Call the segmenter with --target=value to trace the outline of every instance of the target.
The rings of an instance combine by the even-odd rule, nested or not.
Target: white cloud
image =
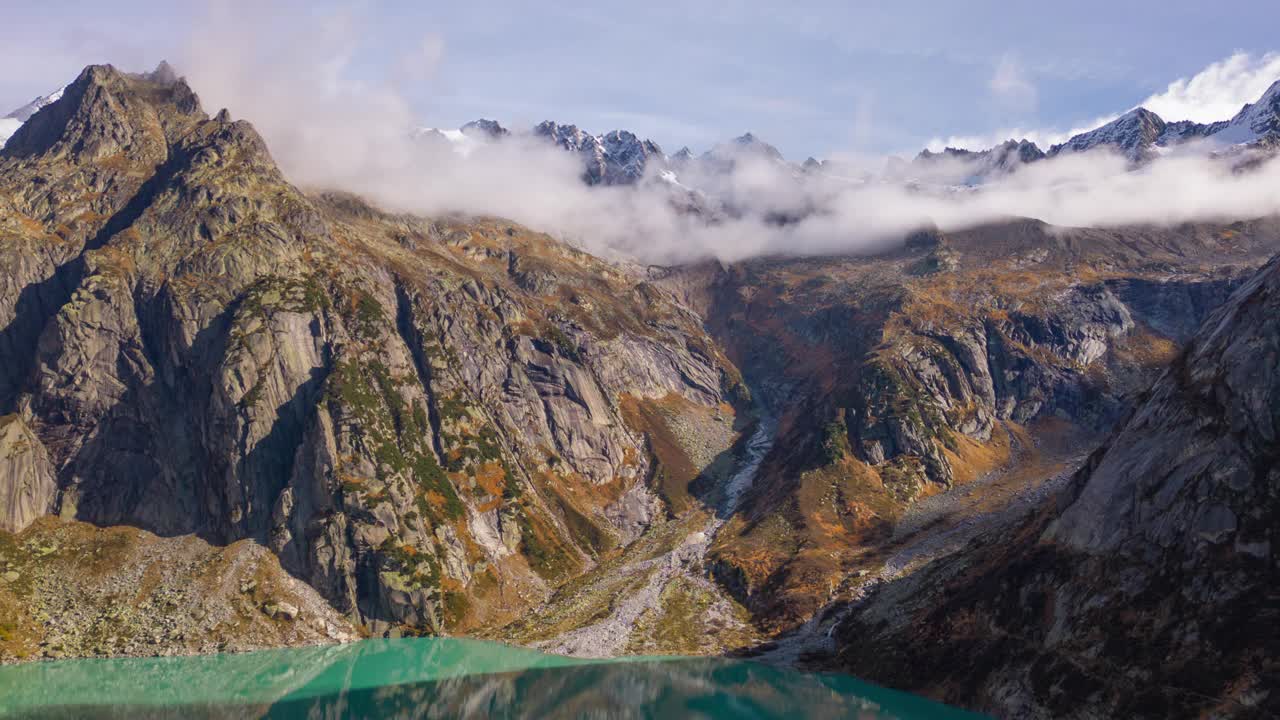
[[[1280,212],[1280,161],[1273,161],[1249,174],[1233,174],[1224,165],[1202,158],[1164,157],[1140,172],[1128,172],[1125,159],[1105,154],[1074,155],[1028,166],[1004,181],[972,192],[925,191],[894,183],[837,180],[820,175],[794,175],[785,165],[744,158],[728,176],[703,180],[738,200],[747,213],[712,224],[674,210],[664,182],[617,188],[585,187],[577,157],[534,139],[517,137],[478,146],[464,159],[445,145],[412,141],[416,119],[391,78],[384,84],[352,81],[351,52],[362,44],[360,23],[339,18],[319,27],[295,16],[274,23],[252,15],[271,11],[246,3],[201,24],[180,67],[211,110],[224,106],[255,124],[288,178],[309,188],[339,188],[365,196],[390,209],[433,215],[453,212],[502,216],[559,236],[596,253],[660,263],[714,256],[728,261],[768,253],[857,253],[888,246],[922,225],[932,223],[950,231],[1011,216],[1031,216],[1056,224],[1090,226],[1253,217]],[[781,227],[761,219],[769,211],[803,219]]]
[[[1086,124],[1068,129],[1024,128],[1016,127],[997,130],[990,133],[970,135],[958,135],[931,138],[925,145],[930,151],[937,152],[946,147],[962,148],[974,150],[983,150],[1008,140],[1020,140],[1025,139],[1033,142],[1046,151],[1053,145],[1062,143],[1075,135],[1092,130],[1116,119],[1120,115],[1101,116]]]
[[[1021,64],[1013,54],[1005,54],[998,63],[988,86],[992,94],[1001,104],[1021,110],[1027,110],[1035,107],[1037,100],[1037,90],[1025,73]]]
[[[404,82],[420,82],[431,79],[434,75],[445,53],[445,46],[443,37],[439,33],[431,32],[425,34],[417,45],[400,55],[397,65],[397,80]]]
[[[1280,80],[1280,52],[1256,56],[1239,51],[1227,58],[1213,63],[1189,78],[1180,78],[1170,83],[1165,91],[1151,95],[1133,107],[1146,107],[1167,121],[1188,120],[1204,123],[1230,119],[1246,104],[1254,102],[1275,82]],[[947,147],[965,148],[975,150],[985,149],[1009,139],[1029,139],[1045,150],[1077,134],[1094,129],[1119,117],[1118,113],[1097,118],[1088,123],[1068,129],[1048,128],[1006,128],[987,133],[931,138],[925,146],[935,152]],[[1018,76],[1015,67],[1007,70],[1000,84],[1016,89]],[[992,82],[992,91],[1002,74],[999,68]]]
[[[1203,123],[1229,119],[1239,112],[1244,104],[1255,102],[1272,84],[1280,80],[1280,53],[1269,53],[1256,58],[1248,53],[1238,52],[1225,59],[1214,63],[1190,78],[1181,78],[1171,83],[1164,92],[1150,96],[1140,104],[1168,121],[1187,120]]]

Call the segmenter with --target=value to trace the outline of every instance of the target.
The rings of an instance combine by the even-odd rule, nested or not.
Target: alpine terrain
[[[137,75],[99,64],[0,122],[0,371],[0,662],[83,656],[182,654],[409,636],[467,635],[576,656],[735,655],[788,666],[836,670],[1001,717],[1272,717],[1280,713],[1276,531],[1280,518],[1280,218],[1270,215],[1070,228],[1016,215],[940,227],[926,222],[861,252],[750,253],[653,264],[644,257],[597,257],[577,243],[496,216],[400,213],[349,191],[293,185],[249,119],[209,110],[171,66]],[[1111,152],[1134,174],[1171,153],[1196,153],[1246,182],[1280,148],[1280,83],[1221,123],[1167,122],[1142,107],[1047,150],[1017,139],[984,151],[946,149],[855,177],[833,159],[795,164],[751,132],[700,153],[673,153],[624,129],[598,134],[548,120],[525,132],[482,119],[455,130],[416,129],[411,141],[473,160],[495,143],[538,142],[580,161],[584,192],[661,193],[680,218],[716,230],[748,217],[779,232],[830,213],[831,187],[888,187],[943,200],[988,190],[1070,154]],[[766,208],[746,171],[807,192]]]

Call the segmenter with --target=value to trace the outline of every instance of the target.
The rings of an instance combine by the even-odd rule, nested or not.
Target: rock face
[[[1277,681],[1277,530],[1279,526],[1280,380],[1280,260],[1273,261],[1236,291],[1224,308],[1211,315],[1186,349],[1145,396],[1140,406],[1046,511],[1011,537],[971,548],[881,592],[841,630],[845,667],[903,688],[927,689],[940,697],[1008,717],[1271,717],[1280,709]]]
[[[1074,153],[1085,152],[1101,147],[1109,147],[1134,163],[1150,159],[1155,145],[1166,129],[1166,123],[1156,114],[1144,108],[1137,108],[1094,130],[1074,136],[1064,143],[1051,148],[1047,155],[1053,156],[1063,153]]]
[[[57,489],[53,466],[46,450],[38,437],[18,415],[0,416],[0,531],[20,532],[35,519],[52,511]]]
[[[533,131],[534,136],[543,138],[568,151],[578,154],[584,165],[583,180],[590,185],[629,185],[640,181],[651,168],[665,166],[666,158],[660,147],[651,140],[642,140],[629,131],[615,130],[600,136],[591,135],[572,125],[561,125],[551,121],[546,121],[536,126]]]
[[[496,121],[488,119],[480,119],[466,123],[460,128],[460,132],[467,134],[477,134],[492,139],[498,139],[510,135],[510,132]]]
[[[1008,433],[1054,421],[1091,433],[1103,433],[1121,418],[1201,321],[1278,245],[1275,221],[1221,228],[1050,231],[1043,224],[1024,220],[945,235],[927,230],[910,237],[904,249],[874,258],[761,259],[723,268],[686,269],[661,280],[707,311],[708,325],[752,385],[779,416],[779,437],[739,518],[732,519],[714,551],[720,575],[756,613],[784,627],[805,620],[847,577],[851,569],[835,559],[887,541],[901,512],[920,499],[976,478],[1009,459]],[[707,297],[691,286],[711,287]]]
[[[170,71],[137,76],[94,65],[23,126],[0,154],[0,368],[0,412],[24,414],[12,434],[38,440],[0,463],[6,522],[21,524],[48,499],[47,467],[54,469],[56,513],[102,525],[130,524],[164,535],[194,533],[220,545],[251,538],[276,552],[285,570],[306,581],[339,610],[376,633],[396,625],[412,632],[434,632],[507,618],[594,563],[599,554],[641,532],[661,505],[645,485],[651,468],[640,437],[622,422],[618,398],[680,396],[692,403],[716,407],[738,377],[693,316],[667,293],[549,238],[500,221],[440,222],[383,213],[350,196],[305,197],[281,176],[261,139],[249,124],[205,115],[191,89]]]

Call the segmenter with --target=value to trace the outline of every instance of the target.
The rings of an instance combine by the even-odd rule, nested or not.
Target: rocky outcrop
[[[1211,315],[1177,361],[1160,377],[1133,414],[1044,513],[1009,537],[973,546],[877,593],[841,630],[844,667],[899,687],[927,690],[954,703],[983,708],[1005,717],[1268,717],[1280,710],[1277,680],[1276,534],[1280,477],[1277,473],[1280,379],[1275,360],[1280,348],[1280,260],[1275,260],[1236,291],[1224,307]]]
[[[24,412],[29,433],[46,447],[56,486],[55,512],[101,525],[134,525],[166,536],[193,533],[220,545],[251,538],[276,553],[284,567],[370,631],[434,632],[508,618],[593,564],[601,553],[643,531],[658,507],[641,438],[622,421],[618,398],[680,396],[693,403],[715,407],[738,377],[693,316],[669,294],[542,235],[499,221],[438,221],[388,214],[348,196],[305,197],[282,177],[252,125],[203,114],[192,91],[169,71],[135,77],[105,66],[88,68],[60,100],[37,112],[0,154],[0,263],[9,270],[0,300],[1,410]],[[29,486],[4,512],[26,520],[38,503]]]
[[[0,416],[0,531],[20,532],[35,519],[52,511],[57,490],[53,465],[41,441],[19,415]]]
[[[348,642],[359,638],[359,631],[311,587],[285,573],[270,551],[249,539],[219,548],[191,535],[167,538],[129,527],[100,528],[80,522],[41,518],[19,534],[0,534],[0,610],[5,632],[0,635],[0,664],[26,660],[92,656],[154,656],[255,650],[263,648]]]

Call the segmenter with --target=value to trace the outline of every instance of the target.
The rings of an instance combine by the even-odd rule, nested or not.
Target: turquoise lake
[[[414,718],[748,718],[969,719],[981,717],[839,675],[806,673],[748,661],[700,658],[627,658],[597,661],[556,656],[494,643],[456,639],[368,640],[354,644],[191,657],[66,660],[0,667],[0,717],[45,718]]]

